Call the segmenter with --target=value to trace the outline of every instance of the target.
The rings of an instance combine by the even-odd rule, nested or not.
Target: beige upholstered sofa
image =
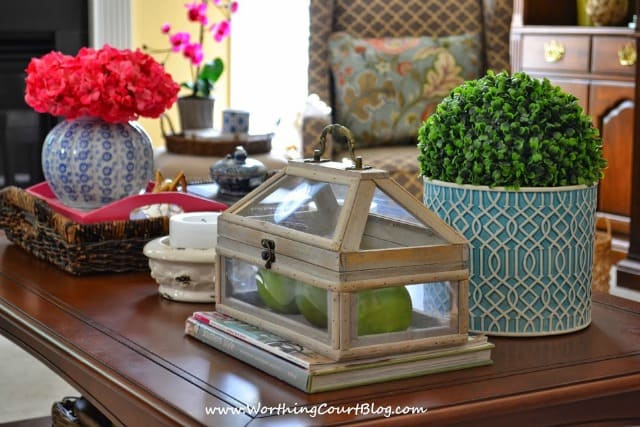
[[[512,12],[512,0],[310,0],[309,93],[316,95],[332,108],[332,114],[306,113],[303,118],[303,155],[310,158],[324,126],[333,122],[348,125],[338,120],[336,83],[331,66],[337,67],[330,59],[329,39],[335,40],[335,33],[342,32],[356,39],[399,37],[434,37],[441,38],[463,34],[477,35],[478,45],[478,74],[482,74],[488,69],[500,71],[509,69],[509,30]],[[392,177],[418,198],[422,199],[422,181],[419,175],[417,141],[414,136],[400,144],[375,143],[375,138],[369,138],[366,148],[356,147],[356,154],[363,157],[365,164],[389,171]],[[328,144],[324,157],[341,158],[346,148]],[[413,116],[416,136],[419,124]],[[380,106],[387,101],[383,98],[378,98]],[[366,126],[366,119],[358,124]],[[335,48],[332,49],[334,59],[336,56]],[[363,110],[366,117],[370,110]]]

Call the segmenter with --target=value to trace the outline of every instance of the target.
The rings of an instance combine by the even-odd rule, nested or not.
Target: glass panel
[[[296,301],[297,307],[305,322],[314,327],[326,331],[328,328],[328,315],[331,304],[329,296],[331,295],[327,290],[299,282],[296,295]]]
[[[402,334],[396,337],[389,336],[389,341],[400,339],[413,339],[458,333],[457,304],[458,282],[436,282],[392,287],[357,292],[357,336],[375,335],[387,333]]]
[[[451,324],[452,330],[449,332],[457,332],[458,326],[457,320],[458,308],[458,281],[442,281],[408,286],[412,300],[414,312],[418,313],[425,318],[425,324],[447,327]]]
[[[446,244],[448,242],[417,218],[380,189],[376,188],[369,211],[366,225],[360,245],[360,250],[384,249],[398,247],[423,246]]]
[[[296,176],[286,176],[277,183],[274,190],[253,201],[245,207],[237,212],[237,215],[271,223],[315,235],[328,238],[333,237],[339,217],[341,213],[348,187],[348,185],[323,182]]]
[[[251,304],[256,304],[258,300],[257,293],[256,274],[258,270],[257,266],[235,259],[223,257],[224,267],[224,278],[223,282],[225,286],[223,292],[225,296],[235,298]]]
[[[376,187],[369,211],[370,215],[374,215],[389,218],[408,223],[421,227],[427,227],[411,213],[380,189]]]
[[[305,327],[310,327],[326,333],[328,329],[328,314],[331,310],[330,293],[323,289],[315,287],[270,270],[259,267],[236,259],[224,258],[225,266],[224,291],[225,298],[232,298],[251,305],[256,309],[267,310],[271,313],[284,316],[296,322]]]

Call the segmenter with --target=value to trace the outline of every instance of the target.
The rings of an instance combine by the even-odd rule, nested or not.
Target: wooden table
[[[490,338],[496,347],[493,353],[494,365],[326,393],[308,395],[184,335],[183,328],[186,317],[195,310],[212,309],[213,305],[170,302],[158,296],[156,283],[145,273],[75,277],[41,261],[0,237],[0,332],[45,363],[80,391],[119,425],[140,426],[178,425],[259,426],[274,423],[281,425],[341,425],[350,423],[364,425],[452,425],[531,426],[598,421],[597,426],[640,424],[640,304],[603,294],[594,296],[593,322],[587,329],[573,334],[543,338]],[[259,405],[281,410],[280,415],[220,414],[225,410]],[[424,407],[428,411],[420,415],[399,415],[388,418],[372,412],[388,407]],[[351,410],[351,414],[338,414],[338,407]],[[313,418],[307,415],[315,410],[324,413]],[[207,416],[205,407],[219,413]],[[357,403],[361,413],[354,413]]]

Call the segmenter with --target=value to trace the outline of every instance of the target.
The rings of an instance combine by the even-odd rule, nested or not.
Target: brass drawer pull
[[[618,56],[620,65],[625,66],[631,66],[635,65],[637,58],[637,54],[636,49],[635,42],[631,41],[621,47],[618,51]]]
[[[544,53],[545,61],[551,63],[560,61],[564,57],[565,51],[565,46],[560,42],[556,40],[552,40],[544,44]]]

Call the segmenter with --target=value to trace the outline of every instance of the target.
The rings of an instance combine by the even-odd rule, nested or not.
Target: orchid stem
[[[193,92],[193,97],[197,96],[198,90],[198,76],[200,75],[200,71],[201,67],[199,64],[196,68],[195,76],[193,76],[194,85]],[[199,40],[200,46],[203,46],[204,40],[204,26],[201,22],[199,32]],[[202,1],[206,2],[206,0]]]

